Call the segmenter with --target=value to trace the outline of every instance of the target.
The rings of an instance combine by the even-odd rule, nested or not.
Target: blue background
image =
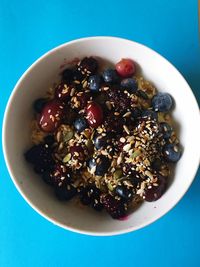
[[[123,1],[118,4],[116,0],[86,1],[43,0],[29,1],[0,0],[0,123],[2,123],[4,110],[10,94],[16,82],[29,65],[45,52],[54,47],[69,40],[87,36],[104,35],[120,36],[143,43],[159,52],[172,62],[183,74],[191,86],[197,98],[200,99],[200,58],[198,32],[197,0],[163,0]],[[19,266],[98,266],[164,266],[199,266],[200,228],[200,171],[191,188],[177,206],[165,216],[155,223],[141,230],[124,235],[111,237],[91,237],[73,233],[57,227],[44,219],[29,207],[16,190],[8,174],[1,150],[0,155],[0,169],[1,173],[0,186],[0,267]]]

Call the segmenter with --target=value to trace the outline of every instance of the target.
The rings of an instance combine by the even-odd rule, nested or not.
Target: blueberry
[[[136,80],[132,78],[125,78],[127,79],[123,79],[121,82],[121,86],[123,89],[127,89],[130,93],[135,93],[137,91],[138,85]]]
[[[93,139],[94,145],[96,149],[100,149],[104,148],[108,145],[109,141],[110,140],[106,137],[108,136],[96,135],[95,135]]]
[[[80,195],[86,195],[91,198],[93,199],[99,196],[101,192],[96,186],[91,184],[92,185],[89,185],[85,187],[80,188]]]
[[[88,186],[84,189],[88,192],[87,193],[92,200],[98,199],[100,197],[100,193],[101,193],[100,189],[99,189],[94,185],[90,185]]]
[[[123,199],[127,200],[127,201],[132,199],[133,197],[133,192],[132,190],[127,188],[126,186],[122,185],[120,187],[120,185],[116,187],[115,190],[116,195],[122,198]]]
[[[101,193],[99,189],[94,185],[91,185],[87,186],[81,189],[80,194],[81,198],[80,196],[80,202],[81,200],[82,204],[86,205],[90,205],[92,201],[97,201],[100,197],[100,193]]]
[[[129,180],[133,186],[134,189],[136,189],[141,182],[141,179],[136,177],[137,176],[130,175],[132,176],[127,178],[129,178]]]
[[[98,75],[92,75],[94,76],[90,76],[88,81],[89,83],[89,87],[91,91],[98,92],[100,87],[101,81],[101,77]]]
[[[44,143],[50,146],[54,144],[55,142],[54,136],[52,135],[47,135],[44,139]]]
[[[97,60],[93,57],[86,57],[82,59],[79,64],[78,64],[81,71],[86,71],[84,70],[88,71],[92,74],[96,73],[96,72],[98,68],[98,64]]]
[[[40,99],[36,99],[33,104],[33,109],[34,107],[35,112],[40,113],[41,113],[47,101],[47,100],[43,98],[38,98]]]
[[[135,190],[138,186],[142,181],[142,179],[139,173],[133,170],[131,170],[131,173],[125,178],[128,179],[130,181],[134,188]]]
[[[91,169],[96,168],[96,162],[95,158],[90,158],[92,159],[89,159],[88,163],[88,167]]]
[[[102,155],[97,158],[98,159],[93,158],[89,160],[89,168],[91,169],[95,168],[95,175],[99,176],[103,176],[107,171],[110,166],[110,162],[108,158],[105,156]]]
[[[79,131],[79,133],[85,130],[88,126],[86,119],[82,118],[77,118],[74,123],[74,126],[78,133]]]
[[[71,185],[69,185],[63,184],[62,186],[58,187],[55,188],[55,193],[58,199],[62,201],[66,200],[70,200],[71,199],[76,195],[77,191],[75,187]]]
[[[71,69],[65,69],[62,73],[62,78],[64,82],[69,83],[72,81],[73,77],[73,70]]]
[[[131,115],[133,119],[137,119],[141,117],[142,112],[141,109],[137,108],[139,107],[134,107],[132,111],[131,110]]]
[[[160,129],[163,134],[163,136],[165,139],[169,139],[171,136],[172,132],[172,128],[169,124],[165,122],[161,122],[160,125]]]
[[[91,203],[91,198],[86,194],[82,194],[82,196],[80,198],[81,203],[84,205],[90,205]]]
[[[82,71],[76,70],[73,72],[73,80],[76,81],[80,81],[84,80],[85,76],[85,75],[80,72]]]
[[[119,79],[118,75],[117,74],[116,70],[112,69],[106,69],[102,74],[103,80],[107,83],[114,83],[118,81]]]
[[[158,118],[158,116],[156,112],[151,110],[145,110],[143,111],[142,112],[141,117],[144,118],[149,118],[153,120],[157,120]]]
[[[172,97],[167,93],[159,93],[153,97],[152,100],[152,107],[153,107],[155,111],[165,112],[169,111],[172,107],[173,103]]]
[[[97,164],[95,174],[98,176],[103,176],[107,171],[110,166],[110,162],[108,158],[104,156],[100,156],[99,158],[100,160]]]
[[[158,171],[160,171],[162,166],[162,163],[161,159],[157,158],[155,158],[151,165],[151,168],[152,166],[153,170]]]
[[[92,205],[91,205],[94,210],[98,211],[102,211],[104,207],[102,203],[99,201],[101,200],[92,202]]]
[[[180,159],[181,155],[181,150],[179,146],[178,145],[169,143],[170,144],[166,144],[163,148],[163,153],[166,159],[167,160],[171,162],[176,162]]]

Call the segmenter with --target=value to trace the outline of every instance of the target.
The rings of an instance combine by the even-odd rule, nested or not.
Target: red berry
[[[135,74],[136,68],[135,64],[132,60],[128,59],[123,59],[117,63],[116,66],[116,70],[120,76],[126,78],[130,77]]]
[[[96,128],[102,123],[103,119],[103,112],[101,106],[95,102],[91,102],[93,103],[88,104],[86,108],[86,117],[90,126],[94,128]]]
[[[77,94],[77,101],[79,101],[80,105],[80,107],[81,109],[85,107],[86,106],[88,101],[89,101],[90,97],[88,93],[80,92]]]
[[[70,151],[71,155],[74,160],[78,160],[80,162],[84,162],[85,158],[84,150],[82,146],[77,144],[74,144],[74,145],[70,147]]]
[[[74,108],[77,109],[82,109],[87,106],[87,104],[88,100],[89,102],[90,96],[88,93],[84,92],[79,92],[75,93],[73,97],[71,99],[71,105],[74,110]]]
[[[55,131],[57,127],[61,124],[61,120],[64,112],[63,113],[64,106],[62,102],[58,100],[52,100],[48,102],[47,103],[44,107],[38,119],[38,122],[41,128],[44,132],[51,132]]]
[[[156,186],[152,185],[152,187],[148,189],[146,189],[144,194],[145,198],[146,201],[150,202],[158,200],[163,194],[165,191],[167,186],[167,182],[166,177],[164,177],[160,175],[158,177],[158,181],[155,183],[159,184]]]
[[[62,100],[66,100],[69,96],[72,89],[72,86],[68,85],[64,83],[60,83],[55,89],[55,97],[58,99]]]
[[[120,219],[126,216],[126,211],[125,204],[121,201],[115,199],[115,198],[108,194],[103,194],[105,195],[101,195],[101,202],[106,210],[111,216],[112,218],[116,219]]]

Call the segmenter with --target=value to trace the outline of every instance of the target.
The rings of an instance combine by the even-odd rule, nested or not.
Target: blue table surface
[[[162,0],[144,1],[126,0],[121,3],[113,0],[89,1],[40,0],[30,1],[0,0],[0,121],[2,125],[4,110],[10,94],[16,82],[29,65],[45,52],[54,47],[70,40],[86,36],[107,35],[123,37],[140,42],[154,49],[163,55],[177,67],[188,81],[196,97],[200,101],[200,58],[198,28],[198,5],[196,0]],[[55,226],[36,213],[23,199],[14,187],[6,168],[1,147],[0,158],[1,175],[0,184],[0,267],[19,266],[104,266],[171,266],[199,266],[200,228],[200,172],[198,173],[194,182],[188,192],[176,207],[162,218],[153,224],[143,229],[125,235],[109,237],[98,237],[86,236],[70,232]]]

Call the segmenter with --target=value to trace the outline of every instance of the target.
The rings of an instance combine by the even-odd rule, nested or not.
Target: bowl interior
[[[106,235],[127,232],[144,226],[160,217],[173,207],[185,193],[192,181],[198,165],[199,157],[199,126],[197,122],[199,118],[199,114],[197,105],[193,95],[188,85],[176,69],[167,61],[155,52],[140,44],[118,38],[101,37],[97,38],[87,38],[65,44],[51,51],[34,63],[22,77],[17,84],[9,102],[4,122],[4,131],[3,136],[4,152],[10,173],[18,189],[28,202],[40,213],[55,223],[75,231],[100,235]],[[45,91],[59,78],[60,68],[65,60],[70,61],[77,57],[91,56],[91,55],[106,59],[114,64],[122,58],[131,58],[135,60],[141,68],[143,76],[153,82],[159,91],[165,91],[170,93],[175,100],[176,104],[173,113],[174,120],[178,123],[179,129],[180,141],[184,148],[184,152],[182,157],[175,169],[175,177],[168,189],[161,199],[153,203],[145,203],[124,221],[113,220],[106,213],[104,216],[87,208],[80,207],[72,202],[62,203],[56,200],[51,189],[41,180],[39,176],[35,175],[30,165],[25,162],[23,154],[30,145],[30,122],[33,116],[32,105],[33,100],[44,95]],[[192,161],[190,156],[193,155]]]

